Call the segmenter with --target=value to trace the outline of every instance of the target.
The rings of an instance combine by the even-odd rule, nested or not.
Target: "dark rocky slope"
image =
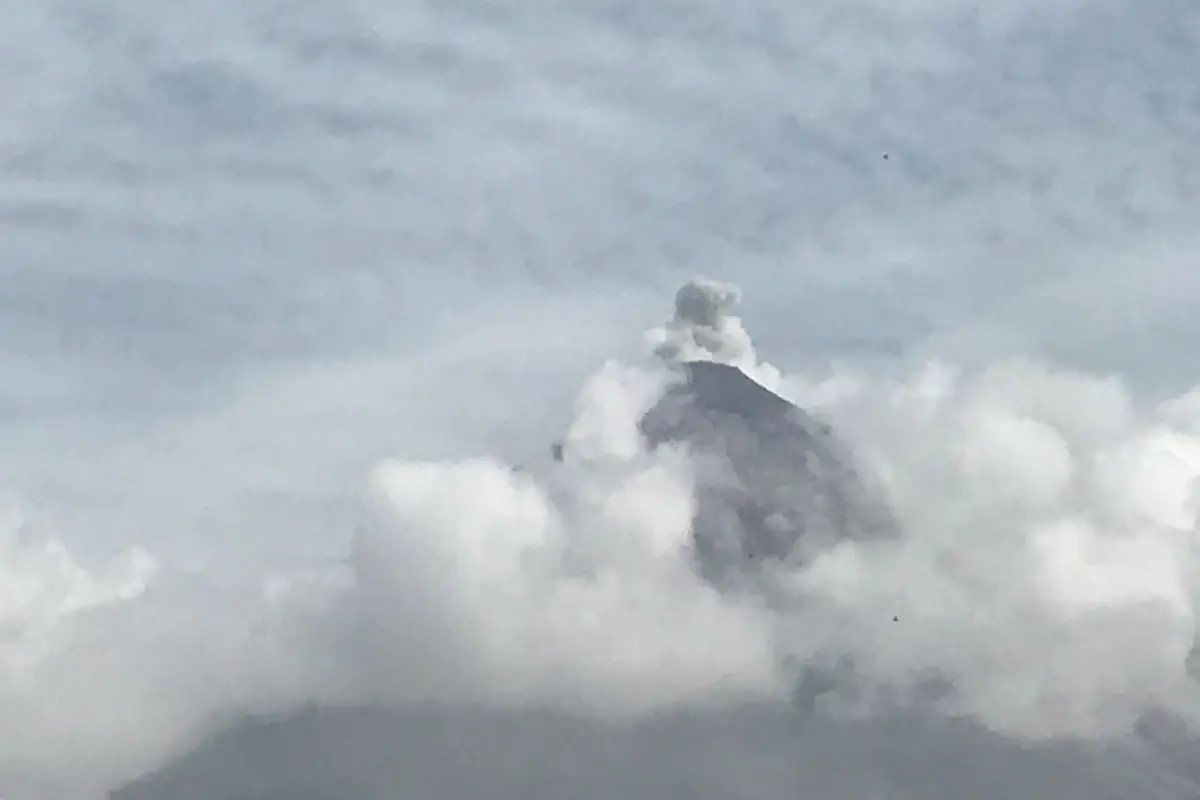
[[[711,578],[721,580],[756,562],[775,560],[802,565],[816,553],[843,538],[860,541],[894,536],[899,533],[882,494],[867,484],[853,456],[830,427],[749,377],[737,367],[708,361],[692,361],[682,365],[683,376],[641,420],[640,428],[650,446],[685,442],[692,454],[697,474],[697,510],[692,528],[700,568]]]

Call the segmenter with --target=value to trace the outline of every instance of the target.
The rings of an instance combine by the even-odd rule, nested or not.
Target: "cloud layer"
[[[1100,737],[1128,732],[1145,712],[1162,708],[1191,721],[1197,698],[1187,667],[1195,633],[1196,583],[1195,481],[1200,472],[1200,417],[1191,394],[1157,408],[1138,408],[1116,381],[1015,362],[967,373],[933,363],[903,380],[850,372],[779,376],[778,389],[834,422],[885,486],[905,529],[901,542],[837,546],[804,570],[774,576],[788,603],[721,594],[695,576],[687,545],[692,501],[687,452],[669,448],[650,454],[639,448],[634,425],[670,377],[661,361],[651,358],[625,364],[611,360],[583,386],[566,442],[572,456],[565,465],[532,464],[520,470],[486,455],[455,461],[387,461],[376,468],[365,495],[366,516],[343,564],[304,569],[288,563],[257,579],[218,564],[187,574],[138,551],[99,574],[83,570],[61,545],[15,517],[6,526],[4,647],[0,654],[0,708],[5,742],[0,772],[13,787],[56,777],[95,786],[134,776],[240,712],[281,710],[306,702],[441,703],[519,708],[553,707],[612,722],[672,710],[787,699],[803,669],[841,674],[817,702],[824,713],[867,715],[918,702],[1021,738]],[[675,319],[648,339],[703,342],[706,354],[735,353],[767,374],[731,306],[736,289],[697,283],[698,299],[724,298],[697,315],[685,290]]]

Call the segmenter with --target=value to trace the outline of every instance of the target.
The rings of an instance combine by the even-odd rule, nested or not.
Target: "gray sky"
[[[473,450],[482,437],[530,425],[528,387],[550,399],[653,320],[681,278],[703,271],[743,285],[756,338],[775,361],[799,367],[828,358],[926,351],[964,361],[1019,351],[1093,369],[1119,371],[1147,390],[1191,386],[1182,350],[1194,332],[1191,212],[1199,182],[1196,13],[1187,1],[1010,3],[1001,11],[963,0],[749,3],[348,3],[155,5],[130,1],[12,8],[3,30],[2,298],[3,484],[51,513],[91,548],[116,541],[269,540],[283,526],[307,543],[330,535],[335,495],[382,453]],[[594,325],[568,342],[546,333],[581,309]]]
[[[746,292],[742,312],[763,356],[793,374],[847,361],[877,371],[934,357],[972,369],[1022,355],[1062,368],[1117,375],[1138,404],[1192,387],[1200,276],[1194,219],[1200,176],[1200,10],[1189,0],[1010,0],[851,0],[847,2],[544,0],[170,2],[9,3],[0,36],[0,486],[32,529],[60,538],[85,563],[138,545],[167,560],[244,565],[345,552],[371,468],[385,457],[424,459],[493,453],[521,461],[568,423],[579,385],[605,358],[638,352],[642,330],[661,321],[680,282],[699,272],[735,282]]]

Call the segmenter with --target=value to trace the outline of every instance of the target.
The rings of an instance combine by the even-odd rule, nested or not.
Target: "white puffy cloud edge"
[[[678,708],[787,700],[800,665],[854,664],[854,687],[831,710],[866,715],[918,696],[934,676],[955,687],[938,708],[1022,738],[1109,736],[1126,732],[1146,711],[1165,708],[1188,722],[1198,717],[1197,690],[1188,670],[1196,630],[1200,390],[1153,408],[1139,407],[1117,379],[1064,372],[1032,362],[1008,362],[970,373],[932,362],[899,379],[837,368],[821,375],[788,375],[760,360],[736,312],[737,288],[701,279],[680,290],[675,318],[647,336],[655,357],[634,365],[609,361],[583,386],[566,442],[572,457],[556,469],[518,469],[487,456],[457,462],[388,461],[370,476],[364,516],[344,562],[324,568],[288,566],[250,581],[219,565],[188,573],[139,549],[94,572],[14,510],[0,529],[0,784],[109,788],[159,764],[239,713],[285,710],[303,703],[457,703],[514,708],[549,706],[614,722]],[[775,576],[789,604],[718,593],[694,574],[688,552],[692,486],[686,451],[641,449],[635,424],[670,379],[662,360],[709,358],[736,364],[761,382],[832,422],[886,489],[905,530],[899,542],[839,545],[804,570]]]

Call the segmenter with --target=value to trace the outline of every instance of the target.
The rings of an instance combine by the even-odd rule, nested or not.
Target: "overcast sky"
[[[1115,373],[1138,404],[1185,392],[1195,384],[1200,286],[1200,7],[1190,0],[810,0],[567,0],[270,0],[253,4],[232,0],[7,3],[0,32],[0,488],[30,528],[63,540],[84,562],[139,545],[166,560],[241,563],[344,552],[371,469],[384,457],[425,459],[494,453],[519,462],[570,421],[574,393],[604,359],[637,351],[644,330],[664,319],[679,283],[699,272],[735,282],[745,291],[742,313],[763,357],[798,374],[850,361],[872,371],[931,358],[979,368],[1014,354],[1098,374]]]
[[[5,13],[0,101],[0,247],[4,448],[0,481],[90,546],[128,540],[275,540],[286,527],[305,542],[332,534],[338,498],[380,454],[467,452],[509,430],[537,429],[588,369],[657,319],[681,278],[703,272],[742,284],[755,337],[775,361],[797,366],[834,357],[927,351],[965,361],[1016,350],[1124,375],[1150,390],[1192,385],[1187,347],[1196,332],[1193,211],[1200,182],[1197,11],[1185,0],[979,4],[965,0],[817,3],[430,2],[117,3],[15,5]],[[582,317],[592,324],[582,336],[550,333]]]

